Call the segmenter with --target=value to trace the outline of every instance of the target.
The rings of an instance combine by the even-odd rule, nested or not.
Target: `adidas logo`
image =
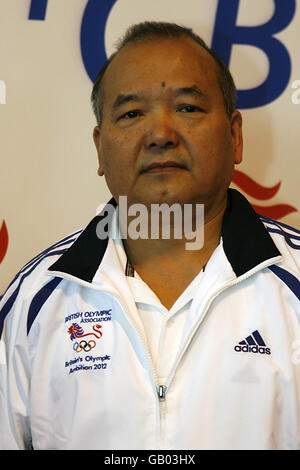
[[[237,352],[247,352],[263,354],[271,354],[271,350],[267,347],[258,330],[255,330],[254,332],[236,345],[233,349]]]

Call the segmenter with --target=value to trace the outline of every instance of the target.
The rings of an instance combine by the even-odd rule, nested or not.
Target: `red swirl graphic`
[[[278,220],[289,214],[293,212],[297,212],[297,209],[287,204],[280,204],[269,206],[260,206],[252,204],[253,209],[259,214],[263,215],[266,217],[273,219]]]
[[[244,192],[249,196],[257,199],[263,201],[268,200],[275,196],[279,190],[281,184],[280,180],[275,186],[269,187],[265,187],[261,185],[244,173],[238,170],[235,170],[233,175],[232,182],[238,186]],[[286,204],[278,204],[267,206],[263,206],[252,204],[252,206],[256,212],[260,214],[273,219],[278,220],[289,214],[293,212],[297,212],[296,208],[290,205]]]
[[[5,221],[3,221],[0,231],[0,263],[2,262],[6,254],[8,246],[8,233]]]
[[[238,186],[242,188],[248,195],[260,200],[266,200],[271,198],[276,195],[280,187],[281,181],[274,186],[269,188],[260,185],[255,181],[247,175],[241,171],[235,170],[232,181]]]

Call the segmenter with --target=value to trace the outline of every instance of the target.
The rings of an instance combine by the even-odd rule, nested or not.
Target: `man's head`
[[[236,106],[236,88],[231,74],[225,63],[209,48],[203,39],[186,27],[172,23],[158,22],[143,22],[129,27],[124,36],[119,41],[117,45],[116,50],[109,58],[99,72],[95,80],[91,96],[92,107],[99,127],[101,126],[102,116],[102,109],[104,97],[104,93],[102,81],[106,70],[113,59],[126,44],[141,41],[169,38],[174,38],[189,37],[206,50],[212,57],[215,61],[218,67],[218,82],[223,96],[225,109],[230,118]]]
[[[224,205],[227,189],[231,181],[234,165],[240,162],[242,149],[241,116],[235,109],[235,88],[227,70],[225,79],[220,62],[200,40],[196,41],[189,31],[179,34],[180,27],[171,25],[176,34],[166,34],[167,26],[148,24],[134,26],[122,41],[122,46],[109,62],[101,79],[97,79],[94,88],[94,103],[100,99],[101,121],[94,131],[94,141],[98,152],[99,168],[98,173],[105,176],[109,189],[117,201],[120,195],[127,195],[129,205],[137,202],[149,205],[153,203],[204,203],[207,216],[211,218]],[[154,27],[159,29],[160,34],[139,33]]]

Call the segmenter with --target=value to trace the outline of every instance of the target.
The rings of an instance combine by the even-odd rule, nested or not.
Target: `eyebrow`
[[[140,99],[138,95],[134,94],[129,94],[125,95],[123,94],[119,94],[113,104],[113,110],[115,110],[120,107],[129,102],[134,101],[140,101]]]
[[[196,85],[194,85],[190,87],[183,87],[179,88],[174,91],[174,96],[177,97],[183,95],[185,95],[203,98],[207,98],[206,94]],[[135,94],[119,94],[113,104],[113,110],[115,110],[128,103],[134,101],[141,101],[141,97],[139,95]]]
[[[194,85],[190,87],[185,87],[179,88],[175,90],[175,96],[177,97],[181,95],[185,95],[203,98],[207,98],[207,95],[196,85]]]

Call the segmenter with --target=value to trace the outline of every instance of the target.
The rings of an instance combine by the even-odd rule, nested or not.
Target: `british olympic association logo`
[[[90,333],[85,333],[82,327],[78,323],[74,323],[69,327],[68,332],[70,336],[70,340],[73,341],[79,339],[82,341],[76,341],[73,345],[73,350],[78,353],[83,351],[88,352],[96,346],[96,340],[99,340],[102,336],[102,332],[99,330],[103,327],[98,324],[95,325],[91,328],[95,331]],[[93,339],[89,338],[87,341],[81,339],[88,336],[93,336]]]

